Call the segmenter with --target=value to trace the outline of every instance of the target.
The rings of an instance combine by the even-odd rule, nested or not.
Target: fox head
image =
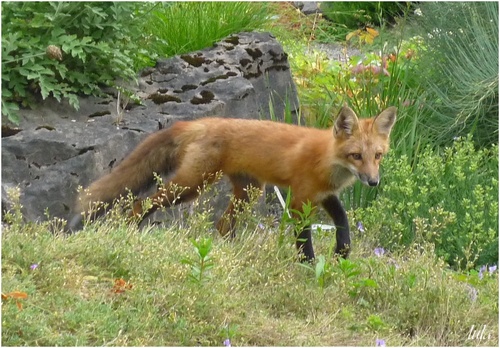
[[[334,137],[336,141],[336,148],[337,160],[363,183],[370,186],[377,186],[380,180],[379,171],[379,165],[383,156],[389,149],[389,136],[396,119],[397,107],[391,107],[388,108],[375,117],[367,119],[358,119],[354,111],[347,106],[344,106],[339,113],[333,128]]]

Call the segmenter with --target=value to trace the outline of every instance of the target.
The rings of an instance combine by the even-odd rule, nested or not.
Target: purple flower
[[[468,284],[467,285],[469,292],[469,296],[472,302],[475,302],[477,299],[478,295],[478,291],[472,286]]]
[[[357,224],[357,228],[359,232],[364,233],[365,231],[364,227],[361,221],[358,221]]]
[[[488,267],[488,271],[491,276],[497,269],[497,266],[495,265],[491,265],[493,266]]]
[[[38,268],[38,264],[34,263],[36,264],[32,264],[30,267],[31,270],[34,270]]]
[[[381,257],[385,254],[385,252],[384,248],[380,247],[378,247],[374,249],[374,252],[376,256]]]
[[[381,339],[376,339],[376,346],[379,347],[385,347],[386,345],[385,340]]]
[[[231,343],[229,338],[225,340],[224,339],[223,345],[227,347],[231,347]]]
[[[486,271],[487,267],[488,266],[484,265],[482,267],[481,265],[478,275],[479,279],[483,279],[483,275],[484,277],[483,273]]]

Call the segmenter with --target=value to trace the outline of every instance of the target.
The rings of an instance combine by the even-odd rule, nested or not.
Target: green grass
[[[2,235],[2,293],[25,292],[28,298],[17,300],[23,305],[20,311],[14,299],[2,300],[2,345],[83,346],[221,345],[225,339],[230,339],[233,346],[374,345],[377,338],[385,340],[388,345],[432,346],[498,345],[498,273],[486,273],[481,280],[476,272],[458,273],[450,271],[444,262],[436,258],[432,246],[412,244],[404,251],[377,257],[369,239],[356,234],[351,258],[340,262],[328,256],[334,239],[331,233],[317,232],[314,240],[319,262],[309,268],[297,263],[293,237],[287,233],[282,241],[277,227],[266,223],[258,227],[253,216],[248,214],[236,240],[228,241],[217,236],[202,212],[166,228],[147,228],[141,231],[113,220],[109,224],[88,226],[82,233],[66,236],[52,233],[47,225],[15,224],[4,229]],[[209,241],[208,257],[211,267],[205,267],[202,279],[197,281],[195,269],[200,256],[192,241],[205,245]],[[471,326],[485,326],[491,337],[481,340],[467,340]],[[118,278],[126,282],[122,288],[114,286]],[[477,299],[471,298],[473,290],[478,292]]]
[[[145,45],[151,52],[155,52],[160,57],[168,57],[209,47],[226,36],[244,31],[251,31],[261,28],[267,20],[267,5],[263,3],[241,2],[173,2],[169,3],[159,3],[155,4],[146,18],[144,30],[150,34],[150,40],[146,41]]]

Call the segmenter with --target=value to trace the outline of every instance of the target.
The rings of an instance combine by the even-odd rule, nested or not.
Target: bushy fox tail
[[[87,210],[92,202],[102,202],[109,203],[121,195],[126,195],[129,190],[136,194],[142,189],[153,183],[154,177],[154,173],[165,174],[174,170],[176,166],[176,160],[175,158],[178,146],[175,141],[171,127],[157,132],[149,136],[135,148],[133,152],[129,155],[117,166],[108,174],[94,182],[86,189],[80,193],[75,212],[82,212]]]

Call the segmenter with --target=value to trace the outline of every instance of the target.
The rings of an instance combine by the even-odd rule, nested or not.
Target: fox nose
[[[369,187],[370,186],[375,187],[373,186],[378,186],[379,182],[379,180],[378,179],[374,180],[375,179],[372,179],[368,180]]]

